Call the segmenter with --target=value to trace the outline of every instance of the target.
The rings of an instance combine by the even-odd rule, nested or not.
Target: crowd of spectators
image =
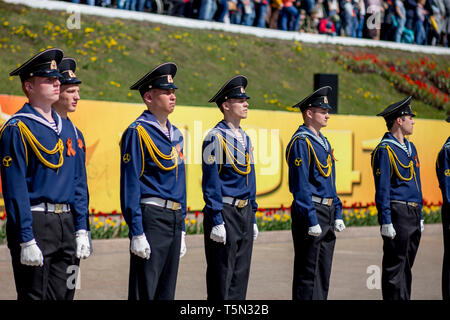
[[[156,7],[163,8],[165,14],[190,18],[266,28],[360,38],[430,45],[449,46],[448,34],[450,30],[450,0],[65,0],[75,3],[80,3],[128,10],[154,12]]]

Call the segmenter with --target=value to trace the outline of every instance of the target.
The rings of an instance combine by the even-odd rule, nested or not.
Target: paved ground
[[[381,300],[381,290],[367,288],[367,280],[372,275],[366,272],[369,266],[381,266],[382,242],[378,227],[352,227],[338,234],[332,272],[329,299],[355,300]],[[275,231],[271,232],[262,232],[255,244],[247,297],[250,300],[290,300],[291,294],[293,259],[293,249],[290,231]],[[81,288],[77,290],[75,298],[86,300],[95,299],[106,300],[127,298],[129,259],[128,247],[130,242],[126,239],[94,240],[94,255],[81,263]],[[443,249],[442,228],[440,224],[426,225],[413,270],[413,282],[412,299],[441,299],[441,273]],[[176,299],[185,300],[202,300],[206,299],[205,270],[206,264],[205,260],[202,235],[187,236],[188,253],[181,259],[177,286]],[[0,246],[0,300],[16,298],[9,252],[5,246]]]

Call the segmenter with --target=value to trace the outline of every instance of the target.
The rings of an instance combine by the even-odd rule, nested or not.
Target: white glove
[[[142,234],[137,236],[133,236],[131,242],[131,249],[130,249],[132,253],[144,259],[148,259],[150,258],[151,250],[150,246],[145,235],[146,234]]]
[[[88,258],[91,252],[90,245],[90,243],[87,230],[81,229],[75,232],[76,242],[76,257],[79,259],[84,259]]]
[[[334,225],[335,231],[340,232],[344,230],[346,228],[344,223],[342,219],[336,219],[335,222],[335,227]]]
[[[424,220],[421,220],[420,223],[421,232],[425,231],[424,230]]]
[[[257,239],[259,232],[258,227],[256,223],[254,223],[253,226],[253,240],[255,241]]]
[[[394,228],[392,223],[390,224],[383,224],[381,228],[381,234],[384,236],[388,237],[392,239],[396,236],[396,232]]]
[[[224,223],[221,224],[213,227],[211,232],[210,237],[213,241],[220,242],[222,242],[224,245],[226,242],[226,230],[224,226]]]
[[[317,237],[322,233],[322,230],[319,224],[318,224],[316,225],[315,225],[311,227],[309,227],[309,229],[308,234],[312,236]]]
[[[180,259],[186,254],[187,250],[185,239],[185,236],[186,232],[184,231],[182,231],[181,240],[180,257]]]
[[[43,255],[35,240],[35,239],[30,240],[30,241],[23,243],[20,244],[21,248],[21,255],[20,260],[22,264],[29,266],[38,266],[42,267],[43,265]]]

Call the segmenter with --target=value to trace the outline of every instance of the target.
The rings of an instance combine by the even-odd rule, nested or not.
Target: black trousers
[[[130,252],[129,292],[128,295],[129,300],[174,300],[178,270],[181,243],[182,221],[182,211],[169,209],[151,205],[141,205],[144,232],[149,243],[151,250],[150,259],[143,259]]]
[[[409,300],[411,295],[412,275],[411,269],[412,269],[421,238],[420,221],[420,208],[398,203],[391,203],[391,218],[393,226],[396,232],[394,239],[383,236],[382,283],[382,295],[384,300]]]
[[[444,202],[441,213],[443,230],[444,247],[444,251],[442,273],[442,295],[444,300],[450,300],[450,204],[445,202]]]
[[[34,237],[42,253],[44,258],[42,267],[23,265],[20,261],[21,248],[17,238],[14,234],[8,234],[8,245],[11,254],[13,271],[18,300],[73,300],[75,292],[76,283],[76,279],[79,263],[79,259],[75,257],[76,251],[75,231],[73,217],[71,212],[58,214],[45,212],[32,212]]]
[[[326,300],[328,295],[329,285],[329,281],[331,273],[334,250],[336,238],[334,230],[335,211],[334,206],[330,207],[320,204],[315,204],[317,216],[322,232],[320,236],[316,237],[308,235],[308,219],[299,212],[293,203],[291,212],[292,224],[292,234],[295,254],[294,263],[292,294],[293,300]]]
[[[203,222],[204,228],[204,238],[205,252],[207,264],[206,276],[207,294],[207,299],[215,301],[226,300],[245,300],[247,291],[253,245],[253,222],[254,224],[252,209],[250,203],[245,207],[240,209],[234,206],[223,204],[222,216],[225,223],[226,235],[226,244],[216,242],[210,239],[210,234],[212,229],[212,225],[207,213]]]

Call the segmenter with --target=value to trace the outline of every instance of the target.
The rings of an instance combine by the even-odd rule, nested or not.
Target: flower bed
[[[405,62],[400,61],[396,63],[390,61],[379,59],[375,54],[347,52],[334,57],[336,62],[344,66],[346,70],[359,73],[376,73],[390,82],[396,89],[428,104],[440,110],[444,110],[450,114],[450,101],[448,95],[450,91],[450,74],[448,70],[438,69],[436,64],[425,58],[415,61],[408,60]]]
[[[92,208],[89,219],[92,239],[127,238],[129,229],[121,213],[114,211],[110,213],[97,212]],[[291,226],[291,208],[286,208],[282,206],[280,208],[258,209],[255,216],[259,231],[286,230],[290,230]],[[346,227],[365,226],[378,226],[378,221],[377,209],[373,203],[365,204],[357,203],[347,206],[344,201],[342,214]],[[200,211],[189,211],[185,220],[186,230],[187,234],[203,234],[203,213]],[[435,204],[424,202],[424,206],[422,211],[425,224],[437,223],[441,223],[441,209],[442,203]],[[6,219],[6,214],[0,211],[0,222],[2,225],[0,228],[0,244],[5,243],[6,237],[5,223],[1,223]]]

